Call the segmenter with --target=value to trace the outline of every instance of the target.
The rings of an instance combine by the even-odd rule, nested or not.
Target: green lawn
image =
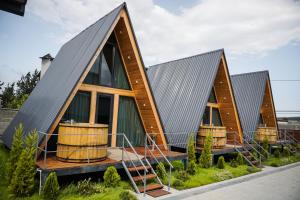
[[[252,173],[253,172],[248,171],[249,166],[245,165],[241,165],[235,168],[232,167],[228,164],[226,164],[225,169],[219,169],[215,167],[213,167],[206,169],[198,167],[195,175],[189,177],[189,179],[183,182],[184,183],[180,186],[172,186],[176,188],[180,190],[197,187],[217,182],[237,177],[245,175]],[[177,171],[176,173],[175,171],[172,177],[172,183],[173,185],[176,175]],[[260,171],[259,169],[255,169],[254,172]]]
[[[267,161],[263,162],[263,164],[269,166],[278,167],[293,163],[298,162],[300,161],[300,155],[298,154],[295,155],[286,157],[280,156],[282,157],[277,158],[272,155]]]

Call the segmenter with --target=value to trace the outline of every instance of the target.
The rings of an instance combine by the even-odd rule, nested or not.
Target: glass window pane
[[[90,105],[90,101],[91,95],[89,92],[85,92],[79,91],[75,96],[72,101],[64,115],[62,119],[63,122],[74,120],[74,122],[87,123],[89,122]]]
[[[125,133],[125,134],[130,142],[131,142],[133,146],[144,146],[144,143],[145,131],[143,127],[141,119],[134,100],[133,98],[129,97],[120,96],[119,103],[118,122],[117,129],[118,133]],[[122,137],[117,137],[117,141],[118,145],[122,145]]]
[[[118,48],[116,48],[115,55],[114,64],[115,62],[114,69],[114,76],[115,86],[116,88],[125,89],[130,89],[130,87],[126,72],[125,71],[121,58]]]
[[[109,63],[111,63],[111,60],[108,60],[113,56],[105,56],[105,54],[102,54],[101,65],[101,70],[100,74],[101,72],[100,85],[103,86],[110,86],[108,87],[112,86],[112,68],[111,64],[109,67]]]
[[[85,84],[88,84],[99,85],[100,79],[100,68],[101,64],[100,59],[101,61],[100,56],[98,56],[95,62],[87,76],[84,81]]]
[[[202,120],[203,124],[204,125],[210,125],[210,107],[206,107],[203,115],[203,122]]]
[[[208,102],[213,103],[217,103],[217,101],[215,93],[214,88],[212,88],[209,98]]]
[[[96,119],[96,123],[101,124],[110,124],[111,120],[112,107],[113,103],[113,97],[112,95],[102,94],[98,94],[97,97],[97,102]]]
[[[264,125],[262,114],[260,114],[259,119],[259,125],[262,126]]]
[[[220,115],[219,110],[218,108],[212,108],[212,125],[215,126],[222,126],[222,123]]]

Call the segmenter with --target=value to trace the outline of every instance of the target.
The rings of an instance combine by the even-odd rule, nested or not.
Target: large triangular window
[[[130,87],[126,73],[122,62],[120,52],[113,32],[108,40],[100,54],[97,58],[93,66],[84,81],[85,84],[97,85],[116,88],[129,90]]]

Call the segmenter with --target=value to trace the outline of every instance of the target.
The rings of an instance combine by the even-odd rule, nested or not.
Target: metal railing
[[[168,191],[170,191],[171,178],[173,166],[171,163],[164,154],[161,150],[157,145],[156,143],[151,137],[148,133],[146,133],[145,142],[145,158],[147,158],[147,152],[150,152],[150,154],[154,159],[158,165],[159,163],[159,162],[157,158],[153,152],[156,149],[159,153],[160,155],[167,164],[168,164],[169,168],[169,175],[166,171],[162,171],[168,176]],[[148,145],[148,141],[149,141],[152,148],[151,150]],[[158,179],[161,185],[162,183],[161,181],[158,177]],[[153,169],[153,173],[156,174],[154,171]]]

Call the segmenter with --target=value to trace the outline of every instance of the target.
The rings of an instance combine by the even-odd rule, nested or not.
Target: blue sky
[[[300,3],[292,0],[249,0],[239,1],[229,0],[225,1],[219,0],[184,1],[180,0],[146,0],[142,2],[138,0],[132,0],[127,2],[144,61],[146,65],[150,65],[170,60],[221,48],[225,49],[229,69],[232,74],[263,70],[269,70],[272,80],[285,80],[300,79]],[[47,53],[55,56],[62,44],[99,18],[121,3],[121,1],[77,0],[54,0],[44,1],[32,0],[27,3],[25,17],[23,17],[0,11],[0,80],[6,82],[16,81],[21,75],[36,68],[40,68],[40,57]],[[300,110],[300,82],[272,82],[273,94],[277,110]]]

